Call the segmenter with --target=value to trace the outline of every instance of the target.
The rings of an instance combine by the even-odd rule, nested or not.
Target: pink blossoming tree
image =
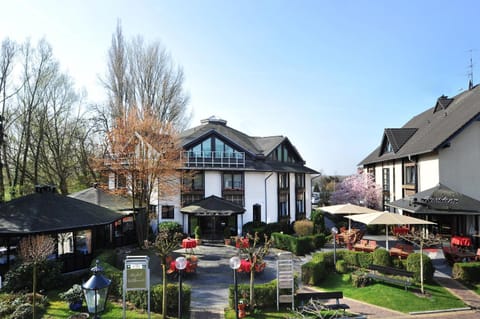
[[[341,183],[337,184],[335,191],[331,195],[330,199],[332,204],[342,204],[349,203],[374,209],[380,209],[381,198],[382,190],[380,185],[376,184],[372,175],[363,171],[353,175],[352,175],[344,179]]]

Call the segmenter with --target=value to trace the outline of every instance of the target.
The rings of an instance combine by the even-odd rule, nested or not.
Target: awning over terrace
[[[423,214],[464,215],[480,215],[480,201],[453,190],[441,184],[440,184],[435,187],[395,201],[388,204],[386,204],[392,207],[416,214]]]

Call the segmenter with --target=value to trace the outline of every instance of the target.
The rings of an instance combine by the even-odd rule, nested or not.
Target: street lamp
[[[336,236],[338,233],[338,229],[336,227],[332,227],[331,230],[331,232],[333,236],[334,252],[334,267],[336,267]]]
[[[99,260],[96,260],[96,266],[90,269],[94,274],[89,278],[87,282],[83,283],[82,286],[88,308],[88,312],[94,314],[94,319],[100,318],[97,313],[104,311],[108,293],[108,291],[111,281],[102,275],[103,269],[99,264]]]
[[[187,260],[183,257],[177,257],[175,261],[175,266],[178,271],[178,278],[179,282],[178,293],[178,318],[181,319],[182,317],[182,303],[183,299],[182,282],[182,271],[186,268],[187,262]]]
[[[238,303],[238,294],[237,289],[238,291],[237,282],[237,271],[240,266],[241,262],[239,256],[235,256],[230,258],[229,263],[230,267],[233,271],[234,279],[234,306],[236,318],[237,319],[239,318]]]

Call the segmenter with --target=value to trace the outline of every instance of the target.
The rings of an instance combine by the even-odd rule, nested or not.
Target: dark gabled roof
[[[388,141],[392,146],[394,154],[395,153],[400,149],[417,130],[416,128],[402,128],[398,129],[394,128],[388,128],[390,129],[385,129],[384,141],[382,144]]]
[[[314,174],[319,173],[314,170],[304,166],[304,161],[295,146],[291,143],[287,137],[281,136],[255,137],[249,136],[241,132],[226,125],[226,121],[213,117],[202,121],[202,125],[184,131],[180,135],[182,147],[186,149],[198,143],[212,135],[217,136],[238,150],[250,155],[247,159],[247,165],[246,169],[264,171],[291,171],[309,173]],[[282,143],[288,144],[291,151],[293,151],[302,164],[296,163],[285,163],[279,162],[267,161],[264,159]]]
[[[104,207],[108,208],[115,211],[122,211],[133,210],[132,199],[128,197],[118,194],[113,193],[105,190],[99,187],[91,187],[81,191],[67,195],[70,197]]]
[[[197,143],[209,136],[213,134],[219,135],[223,139],[239,149],[239,151],[243,151],[252,155],[262,154],[261,146],[257,145],[256,141],[249,136],[239,131],[227,126],[225,121],[218,120],[214,118],[211,118],[206,120],[202,121],[202,125],[189,129],[181,133],[180,136],[182,143],[182,147],[187,148],[192,145]]]
[[[475,86],[471,90],[465,91],[456,96],[451,99],[443,98],[435,106],[415,116],[402,127],[402,129],[417,129],[396,152],[381,154],[381,148],[382,144],[361,161],[358,165],[366,165],[384,161],[429,153],[435,151],[441,147],[447,145],[450,140],[459,133],[472,122],[479,118],[480,110],[480,86]],[[439,111],[439,104],[446,108]],[[447,100],[452,100],[447,105]]]
[[[231,202],[214,195],[213,195],[191,204],[182,208],[180,212],[184,213],[198,215],[217,215],[228,216],[234,214],[239,214],[244,212],[246,210],[244,208]]]
[[[106,208],[73,198],[48,191],[48,192],[35,193],[18,198],[8,202],[0,206],[0,234],[5,235],[21,235],[56,232],[69,231],[76,229],[82,229],[109,224],[125,216]]]

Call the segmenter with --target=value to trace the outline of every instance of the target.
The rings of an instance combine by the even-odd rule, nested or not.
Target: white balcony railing
[[[237,152],[229,153],[212,151],[210,152],[183,151],[181,154],[181,158],[183,163],[185,167],[202,168],[245,168],[245,152]]]

